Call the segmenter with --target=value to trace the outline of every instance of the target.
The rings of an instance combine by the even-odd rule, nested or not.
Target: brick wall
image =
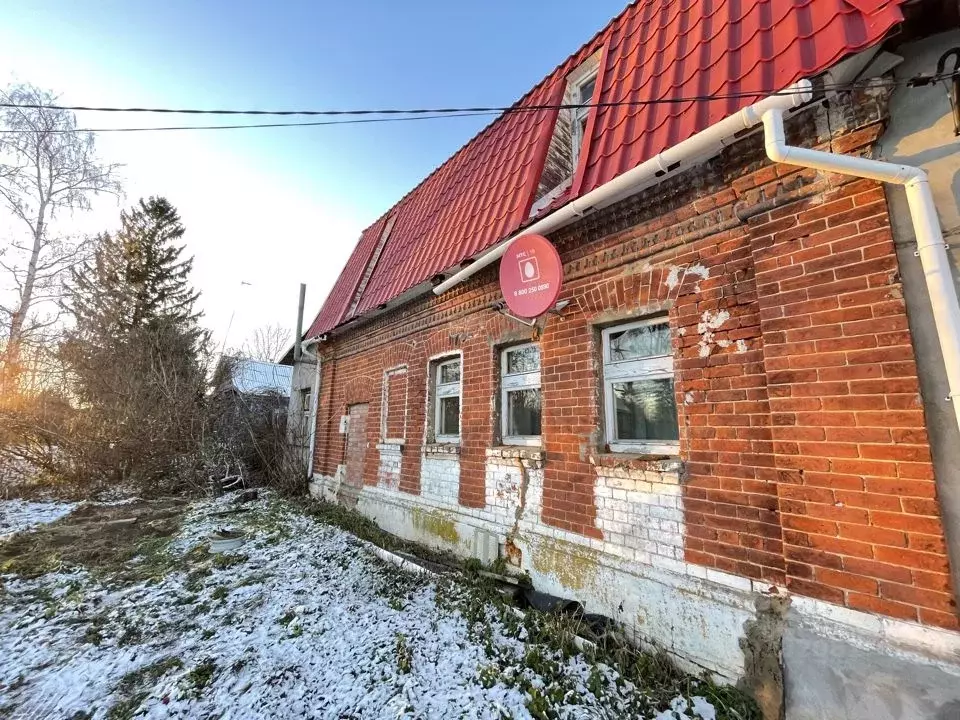
[[[385,440],[403,440],[406,436],[406,422],[408,402],[408,375],[406,367],[392,369],[387,371],[384,379],[385,387],[385,404],[381,437]]]
[[[543,426],[542,523],[587,537],[622,542],[620,555],[636,562],[695,563],[843,605],[945,627],[958,627],[913,358],[883,193],[872,183],[768,164],[757,142],[747,140],[714,162],[565,229],[553,238],[565,263],[563,318],[550,318],[540,338]],[[371,417],[380,417],[384,370],[406,364],[406,442],[402,448],[399,491],[470,508],[485,508],[509,521],[516,504],[512,460],[487,457],[497,443],[498,351],[507,344],[530,339],[530,331],[489,308],[500,296],[492,267],[441,297],[423,297],[339,334],[325,345],[316,448],[316,472],[330,475],[344,455],[336,421],[351,402],[369,402]],[[680,439],[680,467],[665,473],[661,462],[612,454],[604,448],[600,347],[600,327],[656,313],[666,313],[673,340]],[[424,449],[430,359],[462,353],[462,419],[458,461]],[[880,126],[873,120],[848,131],[833,144],[838,152],[864,152],[874,143]],[[790,132],[810,135],[817,119],[799,119]],[[377,484],[377,461],[367,459],[363,481]]]
[[[861,180],[844,184],[817,197],[751,218],[750,228],[754,249],[769,396],[788,587],[799,592],[856,608],[943,625],[955,624],[956,618],[916,369],[884,193],[875,183]]]

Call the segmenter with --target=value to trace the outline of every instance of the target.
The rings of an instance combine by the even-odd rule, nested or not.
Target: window
[[[530,212],[531,217],[538,214],[572,185],[581,152],[585,143],[586,129],[596,88],[603,49],[599,49],[566,76],[561,103],[566,107],[558,112]]]
[[[609,328],[602,332],[605,409],[607,441],[611,450],[657,454],[677,454],[679,447],[679,431],[674,390],[674,371],[669,326],[662,318],[658,318]]]
[[[300,391],[300,400],[301,410],[305,413],[309,413],[311,408],[310,409],[311,401],[311,388],[302,388]]]
[[[437,363],[434,379],[435,395],[435,403],[434,433],[436,442],[459,442],[460,434],[461,371],[461,359],[453,359]]]
[[[501,355],[501,432],[504,445],[539,445],[541,432],[542,396],[540,378],[540,349],[535,343],[505,349]]]
[[[575,87],[573,104],[579,105],[571,110],[571,138],[572,166],[575,173],[579,158],[580,151],[586,134],[586,128],[589,116],[591,103],[596,83],[597,75],[595,72],[578,82]]]

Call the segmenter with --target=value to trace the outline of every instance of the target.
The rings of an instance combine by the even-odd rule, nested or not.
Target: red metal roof
[[[879,42],[902,18],[899,0],[637,0],[518,102],[514,108],[558,103],[569,73],[600,48],[603,52],[594,103],[602,103],[677,98],[712,97],[708,100],[597,108],[593,110],[575,179],[560,204],[588,192],[747,105],[798,80],[821,73],[844,56]],[[357,246],[307,335],[313,337],[379,306],[504,239],[527,223],[557,111],[506,112],[471,140],[362,234]],[[352,314],[348,311],[389,215],[396,216],[395,225]]]

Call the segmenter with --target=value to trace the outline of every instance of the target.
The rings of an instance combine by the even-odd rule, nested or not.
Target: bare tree
[[[249,339],[243,343],[240,354],[251,359],[269,362],[276,362],[280,356],[287,348],[291,341],[292,334],[290,330],[277,324],[268,324],[255,330]]]
[[[53,107],[58,99],[51,93],[23,83],[0,92],[0,99],[9,105],[0,116],[4,132],[0,137],[0,202],[12,215],[15,225],[24,230],[24,238],[14,237],[0,253],[0,266],[10,282],[16,297],[11,304],[0,304],[0,318],[6,331],[5,343],[0,352],[0,391],[16,387],[21,370],[24,342],[33,334],[57,322],[57,312],[41,317],[31,313],[42,303],[59,299],[65,269],[77,262],[87,243],[79,238],[56,235],[50,226],[60,213],[90,209],[90,198],[100,193],[119,194],[118,165],[103,162],[96,156],[94,134],[77,130],[75,114]]]

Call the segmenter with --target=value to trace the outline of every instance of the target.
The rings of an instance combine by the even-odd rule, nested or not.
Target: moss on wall
[[[438,538],[452,544],[458,544],[460,540],[455,524],[446,514],[438,510],[425,510],[416,506],[411,512],[413,525],[418,531]]]
[[[542,539],[533,546],[532,565],[537,572],[554,576],[564,587],[573,590],[581,590],[586,587],[595,585],[598,566],[598,552],[592,549],[578,546],[564,541],[549,539]]]

